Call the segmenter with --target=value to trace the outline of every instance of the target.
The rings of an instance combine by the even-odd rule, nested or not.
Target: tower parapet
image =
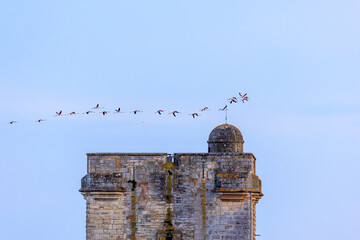
[[[153,239],[154,235],[161,226],[166,215],[165,200],[166,195],[165,188],[165,182],[167,174],[167,170],[163,167],[167,162],[167,153],[87,153],[88,163],[88,171],[87,175],[83,177],[80,191],[86,200],[86,240],[102,239],[106,240],[139,239]]]
[[[225,124],[217,127],[209,135],[209,153],[175,153],[173,159],[165,153],[88,153],[88,174],[83,178],[80,191],[86,199],[87,213],[86,230],[87,240],[104,239],[120,240],[125,239],[165,240],[222,239],[232,239],[255,240],[255,214],[256,204],[262,195],[261,182],[257,175],[255,166],[256,158],[252,153],[243,153],[243,140],[241,132],[234,126]]]

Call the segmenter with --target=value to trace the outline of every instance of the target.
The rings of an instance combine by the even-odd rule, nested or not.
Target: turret
[[[228,124],[222,124],[224,125],[220,125],[213,129],[209,136],[208,145],[208,152],[211,153],[216,153],[216,152],[220,153],[225,152],[234,153],[239,152],[243,152],[243,144],[244,142],[243,137],[239,129],[232,125]]]

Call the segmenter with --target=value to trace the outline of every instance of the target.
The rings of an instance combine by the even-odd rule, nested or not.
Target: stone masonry
[[[256,159],[252,153],[243,153],[243,139],[240,131],[232,125],[225,124],[217,127],[212,131],[209,137],[209,153],[176,153],[172,155],[165,153],[87,153],[88,160],[87,175],[83,177],[80,191],[86,200],[86,240],[121,240],[125,239],[136,240],[176,240],[181,239],[185,240],[226,239],[255,240],[256,212],[256,204],[262,195],[261,188],[261,182],[256,173],[255,165]]]

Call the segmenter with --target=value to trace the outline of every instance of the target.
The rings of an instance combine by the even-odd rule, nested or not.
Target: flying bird
[[[8,122],[8,124],[13,124],[18,122],[16,121],[12,121]]]
[[[84,114],[95,113],[92,111],[87,111],[83,113],[81,114]]]
[[[177,114],[181,113],[179,112],[175,110],[175,111],[169,113],[169,114],[173,114],[174,117],[176,117],[176,113]]]
[[[100,107],[98,103],[96,106],[91,109],[99,109],[104,107]]]
[[[137,114],[139,112],[144,112],[140,110],[135,110],[130,112],[131,113]]]
[[[241,96],[243,104],[245,102],[243,101],[248,101],[249,98],[248,97],[246,92],[243,96],[239,91],[240,98]]]
[[[225,107],[218,110],[221,111],[225,111],[227,109],[227,105],[225,105]]]
[[[123,113],[125,112],[121,112],[119,107],[117,110],[116,108],[114,113]]]
[[[164,110],[159,110],[154,113],[158,113],[160,116],[163,111],[164,113]]]
[[[231,105],[233,102],[237,103],[238,101],[236,97],[231,97],[233,98],[229,98],[228,100],[230,103]]]
[[[193,113],[188,115],[192,115],[193,119],[194,118],[199,116],[198,113]]]
[[[61,116],[62,114],[62,110],[58,112],[55,113],[57,114],[53,116]]]
[[[46,119],[38,119],[40,120],[36,120],[35,122],[39,122],[46,121]]]
[[[102,113],[104,115],[108,114],[110,112],[106,111],[101,111],[103,112],[99,112]]]
[[[72,112],[67,115],[71,115],[78,114],[76,112]]]
[[[204,111],[211,110],[207,107],[205,107],[200,110],[200,111]]]

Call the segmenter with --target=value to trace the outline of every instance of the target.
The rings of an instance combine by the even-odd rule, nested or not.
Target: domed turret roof
[[[239,129],[232,125],[228,124],[223,124],[218,126],[212,130],[209,136],[208,143],[242,143],[244,142],[243,137]]]

